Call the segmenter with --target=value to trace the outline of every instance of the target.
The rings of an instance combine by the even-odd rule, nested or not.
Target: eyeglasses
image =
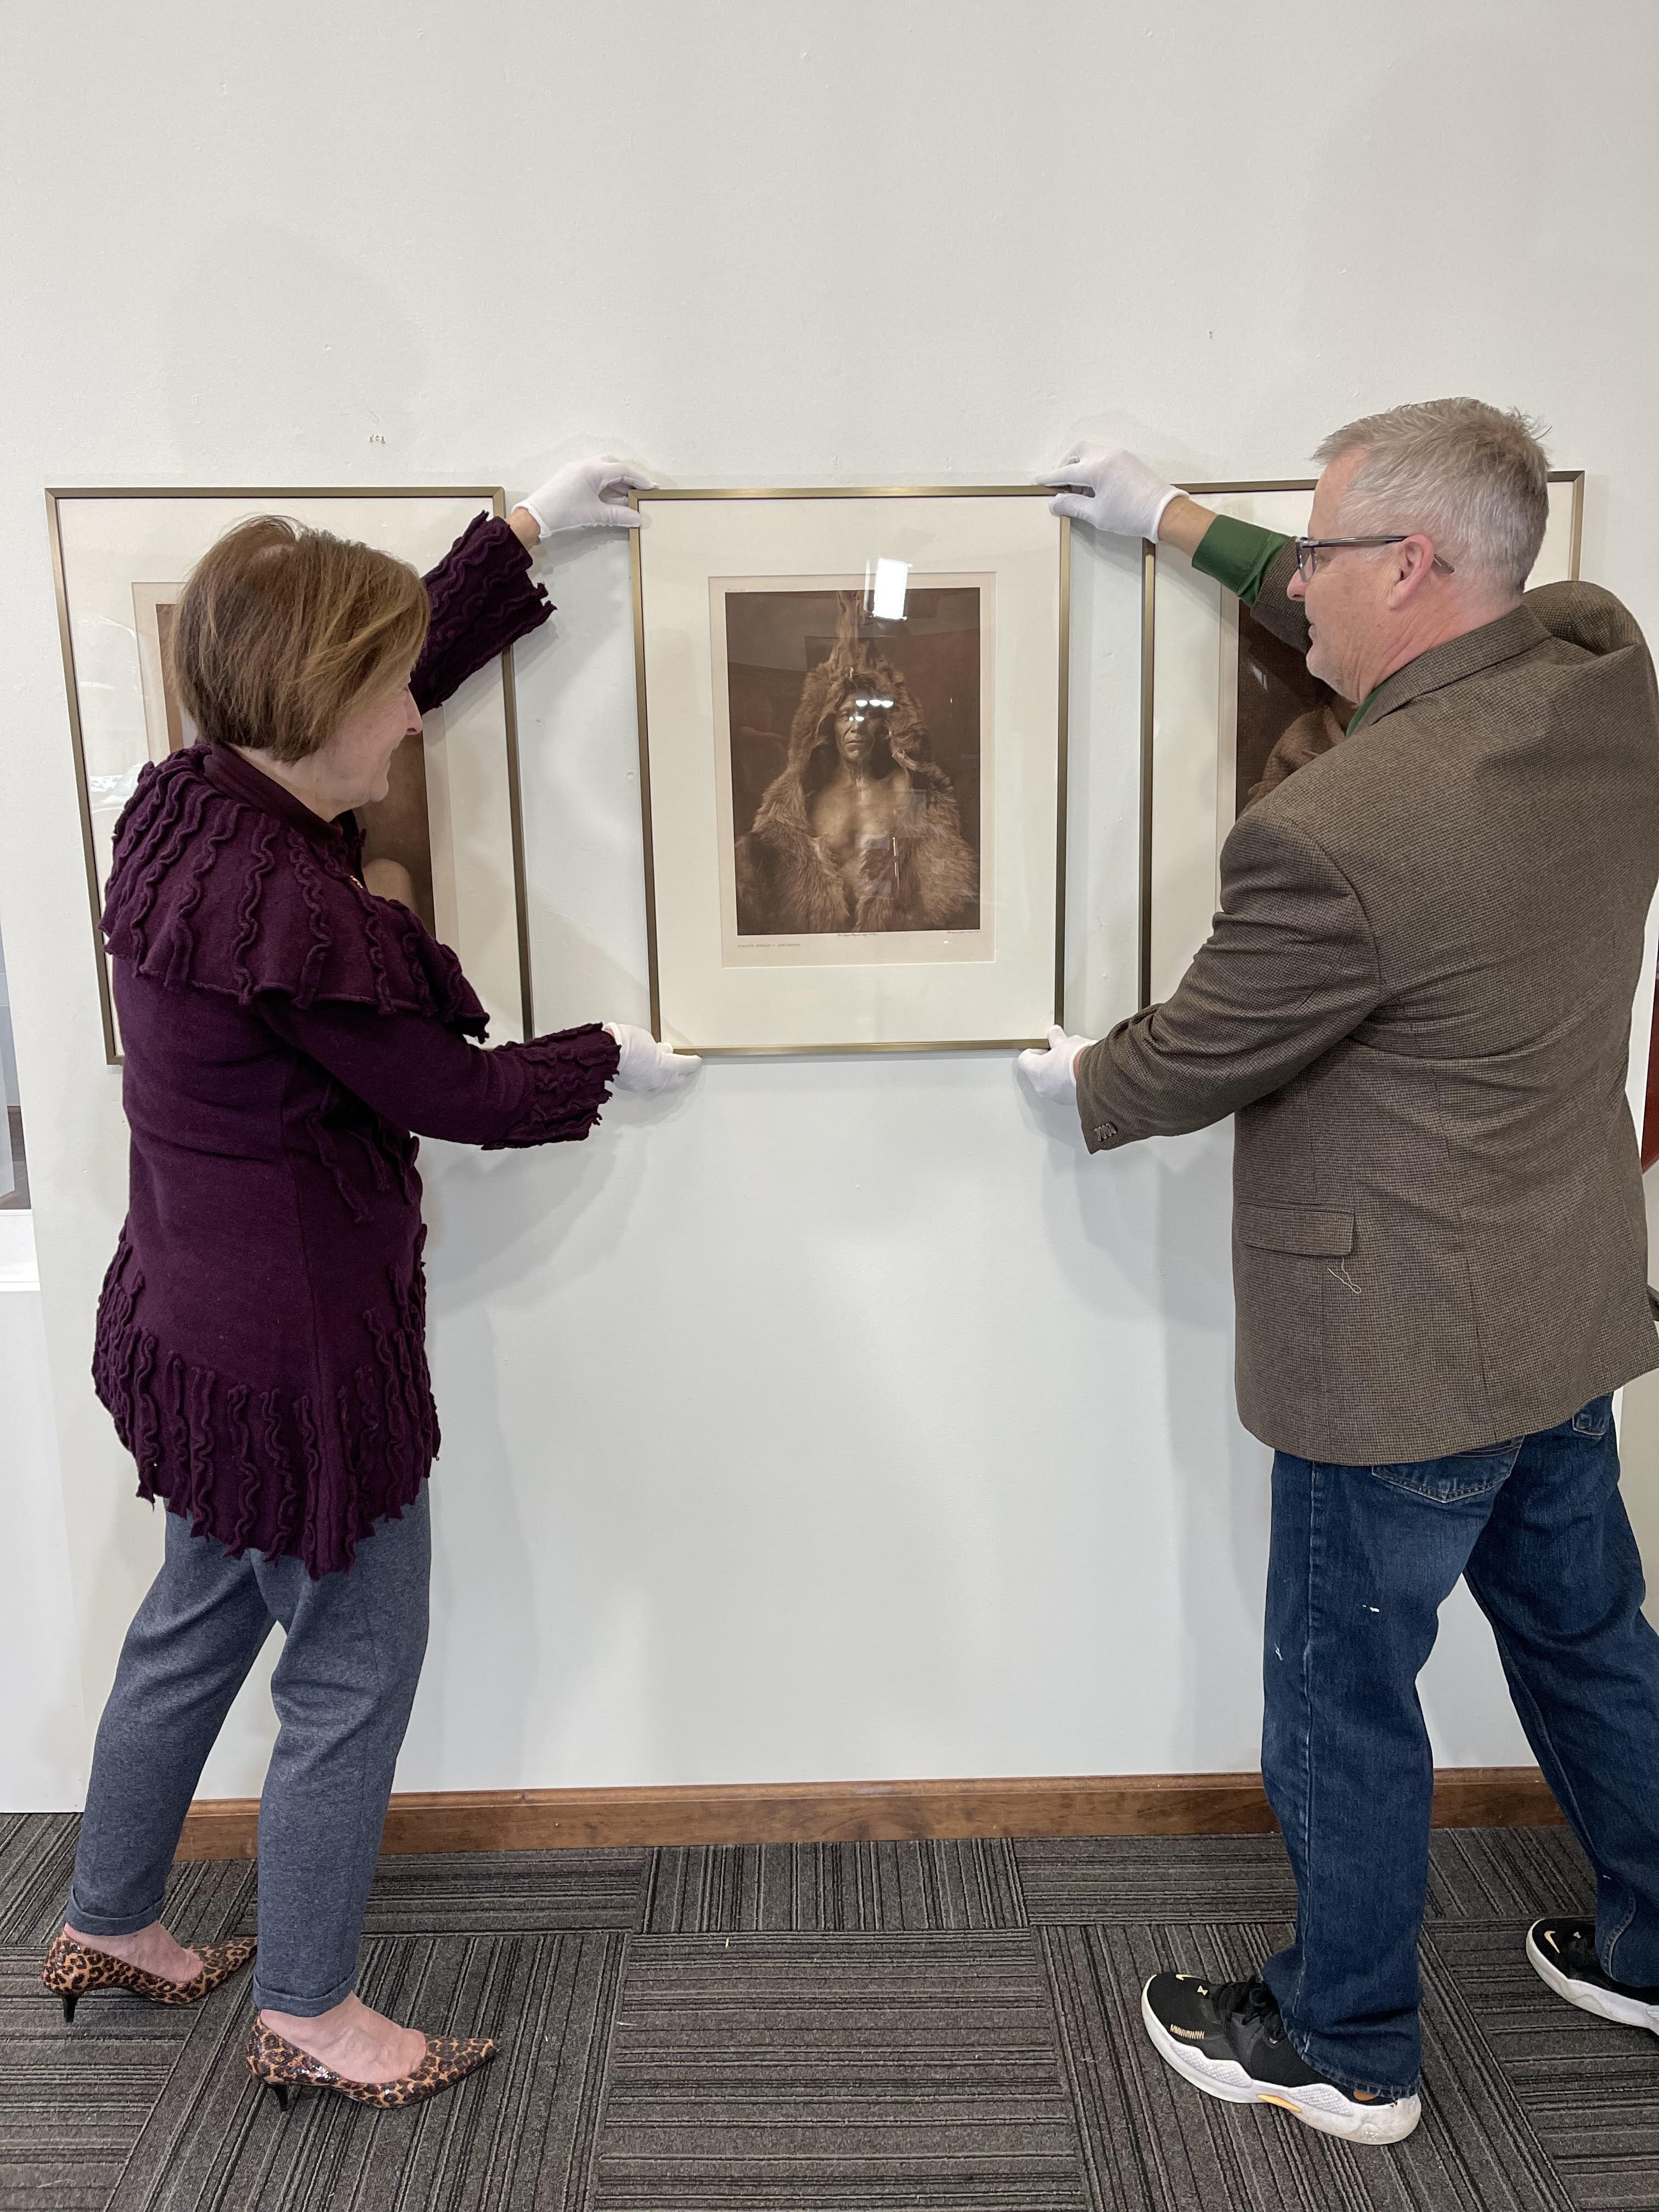
[[[1326,549],[1379,547],[1405,542],[1407,538],[1419,533],[1396,533],[1389,535],[1316,538],[1299,537],[1293,541],[1298,573],[1305,582],[1316,574],[1319,550]],[[1432,556],[1432,565],[1448,574],[1455,573],[1454,566],[1435,553]]]

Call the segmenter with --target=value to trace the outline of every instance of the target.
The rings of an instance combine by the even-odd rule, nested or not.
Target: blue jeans
[[[1539,1764],[1596,1875],[1598,1951],[1604,1971],[1629,1984],[1659,1984],[1659,1638],[1644,1618],[1641,1561],[1622,1502],[1610,1398],[1602,1396],[1558,1426],[1474,1451],[1415,1464],[1355,1467],[1275,1455],[1265,1642],[1264,1779],[1293,1865],[1298,1902],[1296,1940],[1264,1967],[1294,2046],[1310,2066],[1342,2087],[1395,2097],[1416,2090],[1420,2059],[1417,1944],[1426,1893],[1433,1765],[1415,1685],[1436,1638],[1438,1609],[1462,1575],[1492,1626],[1515,1705]]]
[[[276,1622],[286,1637],[270,1686],[280,1726],[262,1792],[258,1825],[258,1946],[252,1993],[255,2006],[311,2017],[337,2005],[356,1985],[359,1937],[398,1758],[416,1689],[427,1638],[430,1544],[428,1495],[424,1486],[399,1518],[376,1522],[349,1569],[313,1580],[297,1558],[230,1557],[214,1537],[191,1535],[187,1520],[167,1514],[164,1564],[130,1628],[97,1734],[67,1920],[88,1937],[131,1934],[160,1917],[172,1857],[201,1771],[233,1700]]]

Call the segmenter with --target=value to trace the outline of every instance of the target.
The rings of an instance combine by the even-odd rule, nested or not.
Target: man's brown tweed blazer
[[[1212,934],[1170,1000],[1122,1024],[1077,1060],[1079,1115],[1091,1152],[1236,1117],[1234,1226],[1237,1396],[1243,1424],[1267,1443],[1310,1459],[1350,1464],[1426,1460],[1552,1425],[1659,1360],[1646,1284],[1646,1234],[1637,1139],[1625,1097],[1629,1025],[1659,861],[1659,702],[1650,658],[1632,617],[1605,591],[1569,583],[1532,591],[1513,612],[1419,657],[1382,684],[1358,731],[1267,793],[1237,821],[1221,852],[1221,908]],[[1306,649],[1305,621],[1284,591],[1294,560],[1287,548],[1268,569],[1255,617]]]

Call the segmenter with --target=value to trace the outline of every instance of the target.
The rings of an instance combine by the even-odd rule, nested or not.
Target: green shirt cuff
[[[1279,551],[1291,542],[1286,536],[1225,516],[1217,516],[1192,556],[1194,568],[1221,583],[1249,606],[1254,606],[1267,570]]]

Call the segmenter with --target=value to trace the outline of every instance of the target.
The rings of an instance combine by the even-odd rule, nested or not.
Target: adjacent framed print
[[[1146,1005],[1167,998],[1209,933],[1218,901],[1219,846],[1250,796],[1340,736],[1355,708],[1310,674],[1302,656],[1273,636],[1235,597],[1170,549],[1146,543],[1143,550],[1140,999]],[[1181,488],[1216,512],[1291,536],[1305,532],[1315,485],[1311,480],[1196,484]],[[1582,520],[1583,472],[1554,471],[1549,477],[1549,520],[1529,586],[1577,579]]]
[[[424,573],[433,568],[477,514],[504,512],[503,494],[491,488],[407,489],[55,489],[46,494],[105,1034],[109,1059],[119,1059],[119,1043],[100,924],[114,825],[144,765],[195,741],[197,733],[174,685],[167,648],[173,608],[192,564],[230,525],[255,513],[277,513],[386,550]],[[403,900],[456,952],[490,1016],[493,1037],[520,1040],[533,1034],[514,688],[508,654],[470,678],[394,756],[389,796],[359,812],[365,836],[365,874],[371,888]]]
[[[996,1048],[1040,1041],[1060,1006],[1069,529],[1048,514],[1048,493],[1032,488],[641,492],[632,552],[653,1030],[667,1044],[710,1054]]]

